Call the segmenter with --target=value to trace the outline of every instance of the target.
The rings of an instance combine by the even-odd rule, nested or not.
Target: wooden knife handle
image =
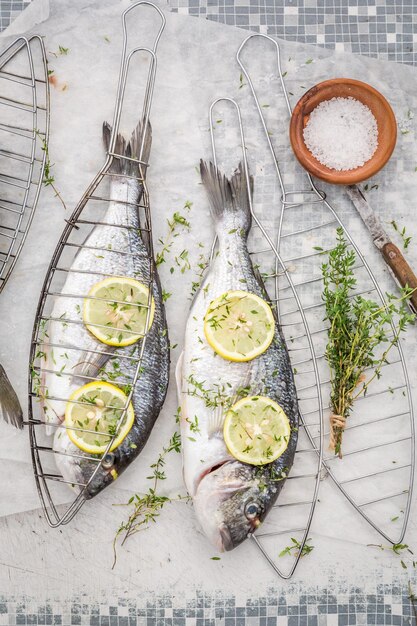
[[[386,243],[382,249],[382,253],[384,258],[402,287],[407,286],[415,290],[410,299],[410,302],[415,312],[417,312],[417,278],[410,266],[397,246],[392,243]]]

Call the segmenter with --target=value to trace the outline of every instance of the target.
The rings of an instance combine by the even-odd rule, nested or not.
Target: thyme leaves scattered
[[[56,187],[55,183],[55,179],[52,173],[52,169],[53,165],[50,160],[49,153],[49,149],[48,144],[44,136],[39,130],[35,129],[36,136],[40,139],[41,143],[41,148],[45,155],[45,165],[42,183],[46,187],[50,186],[53,190],[56,198],[57,196],[66,211],[67,208],[66,205],[60,193]]]
[[[156,256],[156,265],[159,266],[167,261],[168,256],[174,243],[174,239],[178,237],[180,233],[185,231],[190,232],[191,225],[185,214],[175,211],[170,219],[167,219],[168,231],[165,237],[159,239],[159,243],[162,247]],[[188,250],[183,250],[180,255],[175,258],[177,265],[181,268],[181,272],[183,273],[188,269],[187,266]],[[188,212],[191,210],[192,202],[186,201],[183,208]],[[172,265],[169,272],[174,273],[174,268]]]
[[[127,503],[121,505],[129,508],[129,512],[127,520],[121,523],[115,535],[113,542],[114,561],[112,567],[114,568],[117,558],[117,545],[120,539],[122,547],[132,534],[133,535],[148,528],[151,524],[156,522],[164,506],[175,501],[189,501],[189,495],[179,495],[175,497],[171,497],[159,494],[158,489],[160,482],[166,480],[167,476],[164,468],[167,455],[173,452],[180,453],[181,447],[181,442],[179,432],[174,432],[167,445],[163,448],[156,461],[150,466],[151,472],[147,479],[151,481],[151,486],[145,494],[135,494],[129,499]]]
[[[209,264],[209,259],[204,253],[200,253],[197,262],[197,268],[195,271],[196,277],[195,275],[195,280],[192,281],[191,288],[190,297],[192,298],[197,292],[202,284],[205,272]],[[204,244],[200,242],[198,247],[203,248]]]
[[[313,551],[314,547],[307,542],[311,542],[311,538],[307,538],[303,546],[296,538],[291,538],[291,544],[287,546],[279,553],[279,557],[283,557],[289,555],[289,556],[293,555],[303,557],[309,554]]]
[[[58,50],[55,52],[51,51],[50,54],[52,54],[54,57],[65,56],[70,52],[70,49],[65,47],[61,45],[59,45]]]

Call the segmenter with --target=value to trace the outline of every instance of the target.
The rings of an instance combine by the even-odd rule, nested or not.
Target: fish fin
[[[273,303],[268,293],[264,280],[258,267],[253,267],[253,271],[256,279],[262,291],[263,297],[268,303],[270,306],[276,322],[278,323],[277,305]]]
[[[152,128],[149,120],[145,121],[143,118],[138,123],[132,134],[129,142],[120,134],[117,135],[114,149],[115,154],[120,155],[125,155],[127,159],[113,157],[109,172],[134,177],[145,179],[147,170],[146,164],[149,162],[149,158],[152,140]],[[109,123],[103,122],[103,140],[107,153],[109,150],[112,133],[112,128]],[[141,237],[148,251],[151,252],[150,233],[141,229]],[[139,203],[142,196],[143,189],[143,185],[140,185],[139,193],[137,202]],[[137,217],[140,225],[140,216],[139,211]],[[136,159],[141,162],[139,164],[131,159]]]
[[[103,140],[105,148],[107,152],[109,151],[112,132],[112,127],[108,122],[104,122],[102,130],[103,134]],[[126,154],[126,139],[120,134],[118,134],[116,140],[114,151],[117,154]],[[110,172],[122,174],[123,172],[123,165],[122,160],[118,158],[114,158],[111,165]]]
[[[3,367],[0,364],[0,419],[13,426],[19,429],[23,429],[23,413],[17,396],[11,384]]]
[[[114,348],[109,345],[105,353],[99,352],[98,353],[87,351],[82,352],[79,362],[74,366],[73,370],[74,376],[86,376],[95,378],[106,364],[110,357],[110,352],[114,352]]]
[[[209,418],[207,427],[209,436],[210,438],[217,435],[221,432],[223,428],[224,418],[224,414],[223,407],[217,406],[211,413]]]
[[[182,351],[176,365],[175,372],[175,377],[177,389],[177,395],[178,403],[179,407],[180,421],[187,419],[185,399],[182,388],[183,386],[183,371],[184,351]]]
[[[248,234],[251,226],[251,214],[245,174],[240,163],[230,180],[223,174],[219,170],[213,163],[200,160],[200,170],[202,182],[207,192],[209,199],[211,208],[212,216],[216,224],[220,222],[225,214],[234,214],[235,218],[236,226],[243,229],[245,236]],[[250,176],[250,182],[251,196],[253,189],[253,178]]]
[[[181,403],[182,395],[182,372],[184,356],[184,351],[182,351],[177,362],[175,370],[175,376],[177,388],[177,394],[179,403]]]
[[[130,140],[131,156],[138,159],[140,161],[147,164],[149,163],[149,159],[152,141],[152,129],[150,121],[148,119],[145,128],[145,120],[140,120],[133,132]]]
[[[137,159],[145,163],[148,163],[152,139],[152,131],[150,122],[148,120],[145,127],[144,120],[140,120],[132,134],[131,138],[128,143],[121,133],[117,135],[116,141],[114,149],[115,154],[128,157],[127,159],[119,158],[114,158],[109,171],[123,175],[138,176],[138,164],[130,159]],[[103,122],[103,141],[107,152],[109,150],[112,132],[112,126],[107,122]],[[143,168],[145,174],[146,176],[146,168]]]

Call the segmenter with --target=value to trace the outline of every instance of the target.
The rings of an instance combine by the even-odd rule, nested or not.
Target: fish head
[[[122,456],[117,448],[112,452],[105,454],[97,468],[98,462],[94,463],[87,457],[81,461],[80,465],[84,484],[88,484],[85,494],[85,498],[89,499],[95,496],[106,487],[113,483],[118,477],[122,470],[121,465]]]
[[[90,499],[116,480],[126,465],[121,445],[112,452],[109,452],[102,457],[91,455],[82,451],[72,442],[68,436],[62,436],[62,429],[56,429],[53,447],[56,453],[55,458],[58,469],[67,482],[78,494],[82,491],[84,499]]]
[[[201,479],[194,497],[194,506],[197,516],[205,534],[219,551],[227,551],[231,550],[244,541],[262,522],[276,498],[273,487],[264,479],[264,473],[262,469],[236,461],[227,461],[204,475]]]

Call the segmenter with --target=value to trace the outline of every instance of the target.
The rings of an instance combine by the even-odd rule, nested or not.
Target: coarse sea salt
[[[340,171],[351,170],[363,165],[372,157],[378,147],[378,131],[376,119],[368,107],[353,97],[335,97],[329,100],[322,101],[311,113],[308,122],[303,131],[304,141],[308,149],[319,162],[329,168]]]

